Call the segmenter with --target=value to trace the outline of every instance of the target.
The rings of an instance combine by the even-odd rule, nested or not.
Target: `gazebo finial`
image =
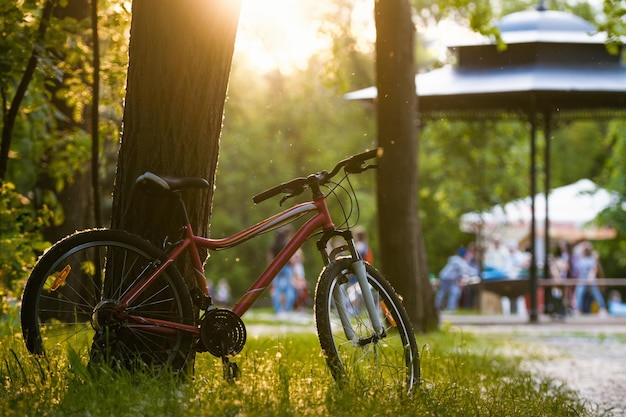
[[[539,0],[537,5],[536,8],[537,11],[546,11],[547,9],[546,5],[544,0]]]

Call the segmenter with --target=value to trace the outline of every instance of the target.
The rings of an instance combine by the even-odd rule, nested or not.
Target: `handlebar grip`
[[[253,202],[257,204],[277,195],[284,193],[291,195],[295,195],[300,194],[304,190],[307,185],[307,179],[300,177],[293,180],[286,182],[282,183],[263,192],[253,197]]]
[[[339,162],[335,167],[331,173],[324,171],[317,174],[318,184],[322,185],[326,183],[344,166],[347,173],[360,173],[368,168],[360,166],[364,161],[382,156],[383,148],[379,147],[350,157]],[[253,203],[258,204],[277,195],[284,193],[294,196],[300,194],[308,185],[308,179],[303,177],[282,183],[258,194],[253,197]]]
[[[370,167],[376,167],[376,164],[368,167],[363,167],[363,163],[368,160],[374,158],[382,157],[383,149],[379,147],[372,150],[357,154],[349,158],[345,162],[345,168],[346,172],[351,173],[360,173],[364,171]]]
[[[253,201],[256,205],[264,201],[281,193],[285,186],[285,182],[281,184],[258,194],[253,197]]]
[[[358,154],[350,158],[351,160],[357,162],[355,161],[361,162],[374,158],[378,158],[382,156],[383,152],[383,148],[381,147],[377,147],[377,148]]]

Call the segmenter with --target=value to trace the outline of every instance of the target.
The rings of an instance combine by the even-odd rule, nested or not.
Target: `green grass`
[[[326,367],[315,335],[306,333],[250,337],[243,351],[235,360],[242,370],[242,376],[234,384],[223,381],[221,362],[207,353],[197,356],[195,376],[183,382],[169,375],[153,377],[147,375],[88,369],[72,356],[56,364],[30,355],[24,349],[19,329],[13,320],[0,326],[0,416],[297,416],[549,416],[598,416],[603,414],[593,410],[563,386],[519,370],[520,357],[500,352],[516,350],[507,348],[505,340],[490,338],[488,342],[469,335],[447,331],[419,336],[423,383],[413,396],[378,391],[374,385],[365,390],[348,387],[340,389],[333,381]]]

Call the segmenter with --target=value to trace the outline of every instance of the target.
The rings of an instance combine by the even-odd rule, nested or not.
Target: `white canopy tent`
[[[600,227],[591,223],[600,213],[618,198],[615,194],[599,187],[589,179],[581,179],[575,183],[554,189],[549,193],[548,200],[549,232],[552,239],[560,239],[574,241],[585,239],[609,239],[615,237],[615,230],[607,227]],[[531,197],[527,197],[494,207],[489,211],[480,213],[476,212],[466,213],[461,217],[460,226],[462,231],[474,233],[480,233],[486,238],[497,234],[506,240],[522,241],[530,235],[531,219]],[[537,236],[543,236],[546,213],[546,198],[542,193],[535,196],[535,217],[537,224]]]

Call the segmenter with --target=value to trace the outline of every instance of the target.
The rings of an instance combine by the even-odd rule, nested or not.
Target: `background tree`
[[[411,9],[407,0],[390,0],[375,3],[377,40],[376,57],[378,100],[378,144],[385,150],[380,162],[378,185],[378,209],[380,242],[383,271],[404,298],[404,303],[417,330],[428,330],[436,327],[438,321],[430,284],[421,230],[417,197],[417,157],[418,153],[416,120],[417,112],[417,98],[415,94],[414,31]]]
[[[3,76],[2,95],[3,112],[2,125],[2,132],[0,144],[0,180],[4,179],[7,173],[10,147],[13,139],[13,131],[19,111],[27,90],[37,68],[43,46],[44,41],[56,2],[52,0],[47,0],[44,6],[34,40],[34,44],[25,69],[22,74],[12,99],[8,100],[5,84],[6,80]],[[13,5],[3,5],[3,16],[6,12],[8,22],[12,13],[13,17],[21,15],[19,8]],[[6,55],[10,55],[10,45],[2,45],[3,47],[5,56],[3,62],[5,66],[10,65],[10,57],[8,60]],[[6,73],[10,71],[10,68],[5,68]],[[6,27],[11,27],[7,23]]]
[[[66,174],[68,180],[59,185],[57,173],[42,169],[38,176],[36,187],[41,190],[43,195],[54,196],[61,221],[50,224],[44,232],[45,239],[54,242],[77,230],[96,226],[94,219],[94,202],[91,182],[91,167],[88,163],[91,145],[89,138],[89,132],[93,114],[89,113],[89,101],[75,100],[68,91],[78,84],[89,85],[93,69],[91,60],[93,43],[90,34],[90,2],[86,0],[68,0],[63,6],[57,5],[53,10],[54,22],[58,22],[51,34],[47,54],[55,59],[55,66],[60,70],[58,76],[46,83],[49,99],[57,115],[56,123],[50,133],[59,140],[51,141],[42,158],[44,164],[63,163],[63,150],[73,151],[76,145],[82,146],[82,151],[77,153],[77,162],[86,167],[79,170],[72,169]],[[71,44],[83,46],[80,48],[72,47]],[[90,94],[92,89],[86,89]],[[84,197],[75,198],[79,195]]]
[[[217,161],[224,106],[239,14],[240,2],[228,0],[183,0],[174,2],[167,0],[135,0],[133,4],[127,90],[123,122],[123,130],[113,202],[112,227],[139,234],[160,245],[166,235],[176,240],[181,232],[175,202],[154,198],[133,190],[135,180],[139,174],[149,170],[161,174],[205,177],[213,183]],[[208,234],[213,188],[203,192],[193,191],[185,195],[191,221],[197,233]],[[193,274],[184,274],[191,285],[195,282]]]

